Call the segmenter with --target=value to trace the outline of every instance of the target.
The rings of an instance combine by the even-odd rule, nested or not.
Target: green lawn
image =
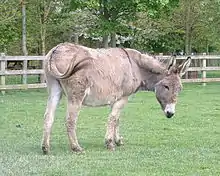
[[[209,78],[220,78],[220,71],[207,71],[206,73],[206,77]],[[198,77],[201,78],[202,76],[202,72],[198,72]]]
[[[47,176],[72,176],[76,175],[89,176],[134,176],[155,176],[209,176],[211,175],[216,176],[220,175],[220,83],[209,84],[205,87],[198,84],[186,84],[182,93],[180,94],[175,117],[172,119],[166,119],[157,103],[153,93],[147,93],[141,92],[131,97],[130,101],[122,112],[121,123],[121,132],[124,138],[125,145],[121,147],[117,148],[115,152],[107,151],[104,147],[105,126],[109,110],[107,107],[97,108],[83,108],[78,122],[78,138],[80,143],[84,148],[86,153],[82,155],[78,155],[70,151],[64,123],[65,111],[65,99],[64,97],[57,111],[57,115],[54,125],[51,144],[52,146],[50,155],[46,156],[43,155],[40,147],[42,134],[43,116],[45,108],[47,96],[45,89],[41,90],[21,91],[6,92],[5,96],[0,96],[0,176],[30,176],[34,175]]]
[[[17,84],[22,84],[22,76],[18,75],[20,76],[16,75],[17,76],[12,75],[14,76],[7,76],[6,79],[6,85]],[[37,75],[28,75],[27,78],[27,83],[30,84],[39,83],[39,80]]]

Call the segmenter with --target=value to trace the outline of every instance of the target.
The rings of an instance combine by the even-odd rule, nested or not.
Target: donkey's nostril
[[[167,113],[166,111],[166,116],[167,118],[171,118],[174,114],[174,113],[168,111]]]

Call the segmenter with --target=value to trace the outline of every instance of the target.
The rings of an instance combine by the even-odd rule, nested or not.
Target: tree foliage
[[[220,47],[220,42],[219,38],[220,30],[219,26],[220,4],[219,0],[141,0],[89,0],[41,0],[37,1],[33,0],[28,0],[26,3],[27,25],[27,45],[28,53],[32,55],[44,55],[51,48],[57,44],[66,41],[75,42],[92,47],[101,47],[116,46],[116,45],[135,48],[142,51],[157,53],[161,52],[166,53],[177,52],[182,50],[187,53],[195,52],[199,53],[204,52],[218,52]],[[19,0],[2,0],[0,7],[1,16],[0,17],[0,52],[6,52],[9,54],[22,54],[21,49],[21,6]]]
[[[19,1],[9,0],[2,0],[2,1],[0,4],[0,44],[0,48],[1,52],[7,52],[7,48],[14,42],[19,39],[19,34],[21,31],[20,26],[21,26],[18,22],[21,18],[20,9],[20,5]]]

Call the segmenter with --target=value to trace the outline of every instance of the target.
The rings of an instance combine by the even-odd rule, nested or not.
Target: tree
[[[28,0],[26,3],[27,46],[29,54],[45,55],[47,51],[60,42],[68,41],[78,43],[92,47],[99,47],[102,40],[102,47],[115,47],[116,43],[121,46],[135,48],[139,50],[158,53],[160,52],[169,53],[184,49],[186,53],[197,52],[218,52],[220,45],[219,37],[220,32],[219,27],[220,21],[218,17],[220,12],[219,0],[215,0],[211,1],[207,0],[185,0],[187,1],[180,0],[179,4],[177,0],[119,0],[72,0],[68,1],[64,0]],[[22,28],[21,24],[22,18],[21,7],[18,1],[6,0],[2,0],[0,6],[0,11],[2,15],[0,18],[0,50],[4,52],[6,51],[10,54],[21,54],[22,48],[21,49]]]
[[[51,24],[52,25],[54,21],[54,15],[58,12],[60,12],[63,7],[63,0],[41,0],[37,1],[33,0],[29,0],[27,4],[27,14],[28,18],[27,23],[28,42],[29,50],[31,50],[38,53],[38,54],[45,55],[47,51],[47,43],[46,39],[49,34],[47,33],[48,31],[48,27],[49,29]]]
[[[0,12],[1,16],[0,17],[0,52],[6,52],[4,53],[10,52],[9,49],[11,44],[19,39],[20,29],[20,23],[19,23],[21,15],[20,14],[20,8],[19,1],[9,0],[2,0],[0,4]]]
[[[46,53],[46,38],[47,26],[49,21],[50,13],[54,10],[56,10],[56,0],[55,2],[51,0],[40,0],[38,5],[38,9],[37,9],[39,16],[38,14],[38,18],[40,23],[40,29],[41,45],[41,49],[42,55],[45,55]]]
[[[84,9],[88,9],[97,17],[96,21],[96,25],[95,28],[91,29],[90,32],[91,36],[96,37],[102,36],[103,38],[103,47],[108,47],[109,37],[110,34],[111,36],[111,40],[112,46],[116,46],[116,32],[121,33],[125,31],[126,31],[127,26],[123,21],[126,16],[127,22],[134,17],[135,17],[136,2],[132,0],[130,1],[120,0],[122,1],[110,0],[111,1],[105,0],[98,0],[82,1],[78,1],[78,3],[77,4],[75,0],[72,0],[72,5],[71,3],[73,9],[80,8],[84,10]]]
[[[1,0],[0,9],[1,16],[0,17],[0,24],[10,21],[14,20],[18,14],[19,12],[19,2],[17,2],[13,0]]]
[[[26,5],[24,0],[21,0],[22,18],[22,47],[23,55],[27,56],[28,54],[26,38]]]
[[[220,1],[218,0],[209,1],[207,0],[206,1],[204,0],[201,5],[201,7],[202,19],[200,19],[201,23],[201,27],[200,25],[196,32],[195,43],[194,45],[198,45],[198,49],[201,51],[208,53],[213,52],[218,52],[220,47],[220,38],[219,40],[220,31],[219,27],[220,21],[219,17],[220,13]]]
[[[132,39],[131,43],[130,41],[130,46],[134,48],[138,48],[140,50],[149,52],[153,53],[166,52],[173,52],[174,48],[178,47],[179,43],[175,43],[180,39],[180,33],[174,30],[173,24],[170,20],[172,16],[173,10],[178,4],[178,1],[141,1],[143,2],[143,6],[139,7],[141,8],[137,14],[137,20],[132,23],[132,27],[133,31],[131,35]]]
[[[115,48],[116,42],[116,34],[128,36],[132,32],[133,28],[131,24],[137,20],[137,12],[141,12],[143,11],[148,13],[152,16],[158,16],[160,9],[166,8],[169,12],[169,8],[174,5],[179,1],[177,0],[168,1],[166,0],[155,1],[153,0],[119,0],[121,1],[115,0],[96,0],[84,1],[80,0],[76,1],[77,0],[72,0],[72,6],[79,8],[85,7],[90,9],[98,17],[97,26],[95,30],[93,30],[93,34],[99,36],[103,36],[103,46],[108,48],[109,35],[111,39],[111,46]]]

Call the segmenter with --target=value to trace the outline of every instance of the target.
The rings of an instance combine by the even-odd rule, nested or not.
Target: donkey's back
[[[57,46],[47,55],[45,71],[48,78],[46,79],[56,79],[62,86],[67,95],[67,89],[81,89],[85,94],[83,101],[83,105],[93,106],[97,106],[109,104],[113,103],[122,97],[130,95],[136,88],[136,84],[134,84],[135,79],[133,73],[135,63],[130,59],[125,50],[119,48],[101,49],[93,49],[78,45],[68,43],[64,43]],[[79,84],[79,86],[75,85]]]

